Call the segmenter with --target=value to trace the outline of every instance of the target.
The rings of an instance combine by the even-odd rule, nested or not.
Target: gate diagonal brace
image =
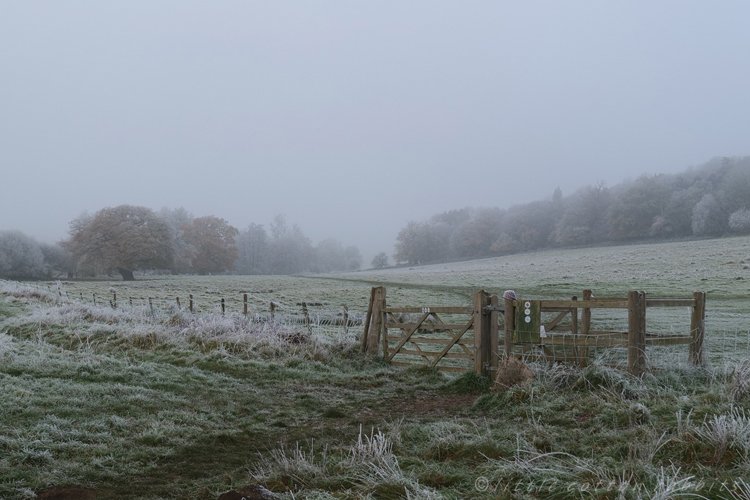
[[[399,343],[392,354],[387,358],[387,361],[391,361],[402,347],[419,328],[424,321],[432,314],[426,311],[422,316],[418,322],[415,325]]]
[[[443,357],[474,324],[474,317],[473,314],[471,318],[466,325],[440,353],[434,361],[433,360],[432,366],[436,366],[440,359],[444,358]]]
[[[459,340],[463,334],[468,330],[465,329],[456,337],[453,330],[445,330],[452,338],[455,341]],[[459,346],[466,354],[470,354],[473,352],[463,344],[459,344]],[[445,325],[446,323],[436,314],[438,313],[433,313],[433,317],[439,322],[439,324]],[[442,356],[444,353],[438,356],[438,361]],[[454,341],[451,346],[455,344]],[[436,364],[437,360],[433,363]]]

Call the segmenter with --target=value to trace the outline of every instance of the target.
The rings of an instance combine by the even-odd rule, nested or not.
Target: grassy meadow
[[[46,489],[80,485],[98,498],[146,498],[215,499],[224,491],[257,482],[286,499],[490,499],[573,498],[626,499],[717,498],[750,500],[750,399],[750,364],[746,345],[750,307],[750,237],[720,240],[551,251],[466,262],[321,276],[277,277],[143,277],[130,284],[117,279],[21,284],[0,281],[0,498],[31,499]],[[654,372],[637,379],[598,360],[585,369],[536,363],[534,384],[500,393],[491,390],[489,380],[473,374],[451,376],[426,368],[397,369],[359,352],[360,327],[309,333],[302,325],[281,321],[259,323],[241,314],[243,292],[248,294],[251,312],[264,314],[273,301],[281,314],[298,312],[300,302],[308,302],[313,314],[339,314],[345,304],[356,319],[365,312],[370,286],[385,283],[390,305],[467,305],[478,288],[498,293],[510,288],[525,298],[568,298],[590,287],[597,296],[621,296],[637,288],[654,297],[689,297],[694,289],[708,292],[708,349],[716,348],[706,369],[686,365],[686,345]],[[680,332],[690,324],[685,310],[660,313],[648,311],[650,327]],[[594,321],[613,325],[623,318],[594,314]],[[195,296],[197,315],[185,311],[188,293]],[[157,306],[152,313],[140,298],[152,297]],[[228,314],[218,314],[219,299],[227,299]],[[118,308],[109,307],[113,291],[118,296]]]

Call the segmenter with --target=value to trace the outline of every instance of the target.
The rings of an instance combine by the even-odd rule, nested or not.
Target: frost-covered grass
[[[497,293],[511,287],[528,296],[565,297],[590,287],[602,297],[640,288],[655,296],[688,296],[693,289],[708,290],[709,336],[719,310],[734,328],[746,330],[747,304],[740,304],[747,282],[729,275],[742,272],[748,238],[688,243],[707,271],[705,281],[674,244],[548,252],[480,261],[326,277],[155,277],[128,284],[118,281],[60,283],[72,299],[75,287],[102,287],[100,298],[117,289],[118,308],[61,298],[54,283],[49,291],[0,282],[0,498],[33,498],[33,492],[52,486],[82,485],[114,498],[216,498],[220,492],[257,481],[286,498],[439,498],[522,499],[541,498],[662,499],[701,498],[750,499],[750,430],[750,360],[715,358],[706,370],[685,365],[685,357],[660,358],[660,370],[637,379],[609,366],[605,357],[583,370],[557,365],[533,364],[535,383],[497,395],[472,373],[455,378],[424,368],[396,369],[358,353],[359,328],[314,330],[281,318],[303,301],[320,303],[312,312],[335,311],[346,303],[353,315],[365,308],[370,286],[380,279],[387,281],[389,303],[403,305],[458,305],[480,287]],[[187,292],[219,298],[230,290],[247,291],[265,312],[265,299],[283,301],[276,323],[242,317],[237,301],[225,316],[208,311],[193,316],[185,311]],[[129,307],[128,286],[135,296],[163,297],[165,307]],[[626,275],[651,258],[653,266],[630,281]],[[177,310],[174,298],[179,292],[184,310]],[[670,281],[669,272],[683,272]]]

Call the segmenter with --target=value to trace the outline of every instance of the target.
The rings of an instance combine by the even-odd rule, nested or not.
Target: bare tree
[[[380,252],[374,256],[371,262],[371,266],[377,269],[381,269],[388,266],[389,258],[385,252]]]

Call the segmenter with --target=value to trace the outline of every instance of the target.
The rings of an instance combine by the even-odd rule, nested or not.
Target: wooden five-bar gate
[[[705,332],[705,292],[694,292],[691,299],[647,298],[643,291],[630,291],[627,298],[594,298],[590,289],[584,291],[582,300],[545,300],[503,299],[482,290],[475,293],[472,306],[448,307],[392,307],[387,304],[385,287],[374,287],[372,291],[362,339],[363,351],[379,355],[381,340],[384,359],[396,366],[427,365],[443,371],[460,372],[472,370],[488,376],[509,355],[558,362],[569,362],[585,367],[590,358],[590,348],[622,348],[627,350],[627,369],[634,374],[644,373],[647,363],[646,346],[689,345],[688,359],[691,364],[704,365],[703,343]],[[646,309],[656,307],[688,307],[691,311],[690,330],[685,334],[655,334],[646,331]],[[591,309],[627,309],[628,331],[593,330],[591,326]]]

